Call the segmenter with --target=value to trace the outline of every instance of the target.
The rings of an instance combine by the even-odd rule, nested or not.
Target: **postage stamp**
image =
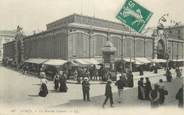
[[[130,27],[134,30],[138,32],[142,32],[142,31],[149,20],[153,14],[153,13],[139,4],[132,0],[127,0],[120,11],[116,17],[125,24]]]

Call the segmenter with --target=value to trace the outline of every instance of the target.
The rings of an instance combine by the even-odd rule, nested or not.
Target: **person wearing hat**
[[[158,68],[156,64],[154,62],[153,69],[154,69],[154,73],[158,73]]]
[[[172,80],[172,74],[168,68],[166,71],[166,76],[167,82],[171,82]]]
[[[154,107],[158,107],[160,102],[158,101],[160,101],[160,97],[159,86],[160,85],[156,84],[154,85],[154,89],[151,90],[149,94],[150,101],[151,103],[151,107],[156,108]]]
[[[127,77],[127,83],[128,87],[133,87],[134,86],[134,82],[133,75],[131,70],[129,70],[126,75]]]
[[[160,105],[163,105],[165,101],[165,96],[168,95],[168,91],[164,88],[166,87],[162,85],[163,86],[160,86],[159,90],[160,94],[160,98],[159,101]]]
[[[163,79],[159,79],[159,81],[158,85],[161,87],[165,86],[164,85]]]
[[[68,90],[66,83],[66,76],[64,72],[60,72],[60,76],[59,81],[60,85],[59,90],[61,92],[67,92],[67,88]]]
[[[126,80],[125,82],[125,76],[120,76],[120,78],[117,82],[116,80],[115,86],[116,85],[118,89],[118,94],[119,98],[118,101],[120,104],[122,99],[120,98],[122,98],[123,90],[125,86],[125,84]]]
[[[138,82],[138,99],[143,100],[145,99],[144,84],[144,81],[143,83],[144,79],[142,76]]]
[[[182,85],[180,89],[178,91],[176,95],[176,99],[178,100],[178,107],[183,108],[183,87],[184,85]]]
[[[87,77],[85,77],[82,83],[83,99],[85,102],[87,97],[87,101],[90,101],[90,91],[89,93],[90,89],[90,84]]]
[[[176,77],[180,78],[182,76],[181,72],[179,68],[179,66],[175,68],[177,69],[175,70],[176,72]]]
[[[46,68],[47,67],[43,64],[42,63],[40,70],[40,72],[45,72]]]
[[[113,82],[110,80],[108,80],[105,88],[105,95],[106,97],[104,103],[103,104],[103,108],[109,99],[110,99],[110,106],[113,107],[113,97],[111,83]]]
[[[54,89],[57,91],[59,87],[60,74],[57,72],[54,77],[53,82],[54,80]]]
[[[151,83],[148,77],[146,77],[145,90],[145,99],[148,100],[149,100],[149,93],[152,89]]]
[[[141,64],[139,67],[139,72],[140,76],[143,76],[144,74],[143,70],[143,66]]]
[[[46,97],[48,93],[47,83],[46,76],[45,74],[42,74],[41,78],[42,77],[40,81],[41,83],[40,91],[39,92],[39,96],[44,97]]]
[[[47,84],[48,81],[47,81],[45,72],[42,72],[40,81],[41,83],[42,85],[42,83]]]

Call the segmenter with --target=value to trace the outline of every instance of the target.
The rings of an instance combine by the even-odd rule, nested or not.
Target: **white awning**
[[[91,65],[83,59],[74,59],[73,62],[78,64],[85,65]]]
[[[124,61],[128,62],[132,62],[132,63],[136,61],[133,59],[127,58],[123,58]]]
[[[131,62],[137,65],[141,65],[145,63],[143,63],[134,59],[126,58],[122,59],[127,62]]]
[[[27,63],[28,63],[41,64],[48,60],[49,59],[36,58],[30,58],[30,59],[23,61]]]
[[[64,64],[68,62],[66,60],[58,59],[50,59],[48,60],[43,64],[49,65],[58,66],[59,66]]]
[[[73,62],[78,64],[85,65],[96,65],[101,63],[99,62],[93,58],[85,59],[87,58],[83,59],[74,59]]]
[[[168,61],[164,59],[163,59],[151,59],[152,62],[157,63],[164,63]]]
[[[152,62],[148,59],[143,57],[141,58],[135,58],[135,61],[137,61],[144,64],[150,63]]]
[[[180,61],[184,61],[184,59],[177,59]]]
[[[174,59],[171,61],[184,61],[184,59]]]

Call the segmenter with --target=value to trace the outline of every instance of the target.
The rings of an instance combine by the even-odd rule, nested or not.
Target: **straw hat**
[[[89,80],[88,77],[86,77],[83,79],[88,81]]]
[[[41,72],[40,75],[42,78],[45,78],[46,76],[45,72]]]

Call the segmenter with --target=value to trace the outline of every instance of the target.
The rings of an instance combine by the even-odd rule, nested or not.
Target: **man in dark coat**
[[[158,69],[156,63],[153,67],[154,71],[154,73],[158,73]]]
[[[90,88],[90,84],[87,77],[85,77],[83,82],[82,83],[83,99],[85,102],[87,97],[87,101],[90,101],[90,93],[89,95]]]
[[[143,66],[141,65],[140,64],[139,69],[140,76],[144,75],[143,70]]]
[[[166,74],[166,76],[167,82],[171,82],[172,80],[172,74],[169,69],[167,69]]]
[[[138,82],[138,99],[144,100],[145,98],[144,85],[144,81],[143,83],[144,78],[140,78],[140,80]]]
[[[116,80],[115,86],[116,85],[118,89],[118,94],[119,98],[118,101],[120,104],[122,99],[121,99],[123,92],[123,90],[125,86],[125,80],[124,76],[120,76],[120,78],[117,82]]]
[[[184,97],[183,92],[183,85],[179,90],[176,95],[176,99],[178,100],[178,107],[181,107],[182,109],[183,105],[183,95]]]
[[[57,90],[59,86],[60,77],[58,73],[57,72],[54,78],[54,89]]]
[[[129,70],[126,76],[127,76],[127,81],[128,87],[133,87],[134,85],[134,83],[132,71]]]
[[[111,80],[108,80],[105,88],[105,96],[106,96],[105,100],[103,104],[103,108],[105,105],[109,98],[110,100],[110,106],[113,107],[113,97],[111,84]]]
[[[154,89],[150,91],[149,96],[151,104],[151,108],[152,106],[154,108],[159,106],[160,97],[159,86],[160,85],[156,84],[154,85]]]
[[[160,98],[159,101],[160,105],[163,105],[165,101],[165,95],[168,95],[168,91],[166,90],[164,86],[161,86],[159,89],[160,94]]]
[[[102,72],[103,67],[100,67],[100,69],[98,71],[99,80],[102,80],[102,75],[103,77]]]
[[[176,71],[176,75],[179,79],[182,75],[181,72],[178,66],[175,71]]]
[[[148,100],[149,100],[149,94],[152,89],[151,83],[148,77],[146,77],[145,90],[145,99]]]

